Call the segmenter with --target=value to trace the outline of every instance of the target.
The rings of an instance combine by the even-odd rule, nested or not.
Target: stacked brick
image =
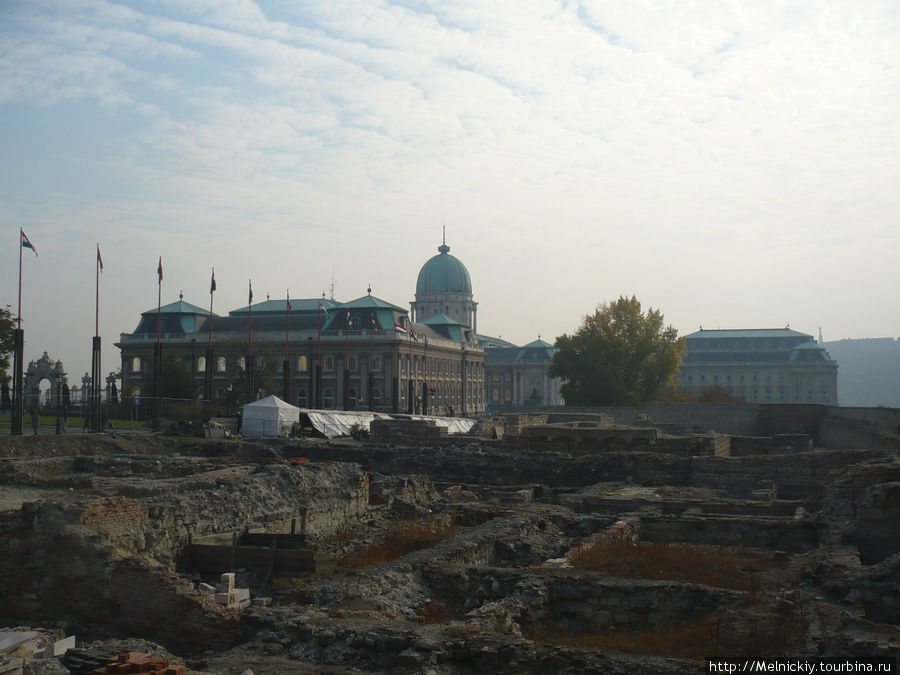
[[[136,674],[169,675],[186,675],[186,670],[184,665],[174,666],[170,665],[167,659],[153,657],[150,653],[129,652],[109,660],[105,666],[92,671],[93,675],[125,675]]]
[[[447,436],[447,428],[435,424],[434,420],[398,419],[391,419],[387,420],[373,420],[370,424],[370,431],[372,439],[377,442],[403,446],[414,446],[438,442]]]

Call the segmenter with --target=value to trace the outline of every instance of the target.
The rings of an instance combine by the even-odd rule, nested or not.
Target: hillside
[[[900,407],[900,340],[889,338],[873,338],[869,339],[848,339],[823,343],[832,358],[838,361],[838,398],[841,406],[877,406]]]

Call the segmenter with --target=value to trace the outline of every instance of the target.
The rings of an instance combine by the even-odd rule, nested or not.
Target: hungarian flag
[[[417,335],[416,334],[413,328],[411,323],[410,322],[409,330],[409,334],[412,339],[416,341],[418,341]]]
[[[160,284],[163,279],[163,270],[161,261],[161,257],[160,255],[158,266],[158,281]]]
[[[326,308],[322,302],[319,302],[319,307],[322,311],[327,319],[328,317],[328,313]]]
[[[97,262],[99,266],[100,271],[102,272],[104,268],[104,267],[99,247],[99,243],[97,246]]]
[[[394,327],[396,331],[406,334],[407,332],[406,328],[404,327],[399,323],[395,323]]]
[[[249,292],[249,296],[248,305],[252,305],[253,298],[252,285],[252,281],[248,279]]]
[[[214,272],[214,268],[213,267],[211,278],[210,292],[211,294],[217,290],[217,289]]]
[[[289,291],[287,294],[287,311],[291,311],[292,309],[292,305],[290,301],[289,295]]]
[[[36,249],[25,234],[23,230],[20,227],[21,243],[22,248],[30,248],[34,253],[36,257],[38,255]]]

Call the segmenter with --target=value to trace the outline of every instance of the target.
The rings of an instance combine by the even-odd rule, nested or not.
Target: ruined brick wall
[[[223,649],[235,643],[243,635],[236,611],[227,609],[197,592],[191,584],[170,571],[132,563],[119,564],[112,569],[106,592],[114,606],[114,620],[122,633],[137,635],[162,643],[170,649],[184,653],[199,653],[209,649]]]
[[[87,503],[81,513],[81,524],[103,536],[112,543],[123,545],[128,548],[137,548],[136,542],[137,538],[142,537],[147,525],[147,515],[143,506],[137,500],[118,497],[92,501]]]

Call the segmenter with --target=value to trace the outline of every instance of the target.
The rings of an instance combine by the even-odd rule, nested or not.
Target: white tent
[[[266,437],[285,436],[289,435],[293,424],[299,421],[299,409],[273,395],[260,400],[244,405],[243,409],[242,434],[247,437]]]

